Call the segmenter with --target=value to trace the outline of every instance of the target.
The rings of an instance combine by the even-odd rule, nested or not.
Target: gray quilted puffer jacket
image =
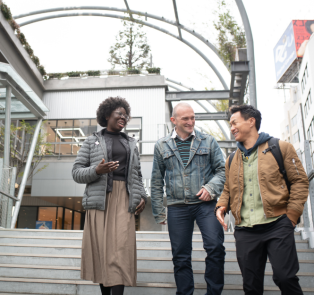
[[[108,180],[108,174],[98,175],[96,172],[96,168],[103,158],[108,162],[108,157],[106,143],[101,131],[97,133],[95,131],[92,136],[87,137],[79,151],[79,152],[73,166],[72,175],[75,182],[80,183],[86,183],[86,186],[82,203],[83,207],[87,210],[90,209],[105,210],[105,205]],[[127,137],[130,149],[130,157],[128,163],[128,169],[126,185],[129,196],[129,212],[134,213],[142,198],[147,202],[147,196],[143,185],[142,178],[139,153],[136,144],[136,139],[126,136]],[[111,181],[109,180],[109,186]]]

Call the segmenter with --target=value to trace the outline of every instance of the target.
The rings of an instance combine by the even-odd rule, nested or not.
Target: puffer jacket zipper
[[[258,178],[257,176],[259,191],[260,191],[260,195],[262,203],[263,210],[264,214],[264,219],[266,220],[267,218],[264,210],[264,206],[263,202],[262,193],[260,187],[259,179],[259,175],[258,171],[259,173],[258,166],[259,168],[258,161],[257,159],[257,174]],[[257,154],[259,150],[259,146],[257,149]]]
[[[95,136],[96,136],[103,151],[104,155],[105,159],[106,157],[106,155],[102,144],[100,139],[96,133],[95,132]]]
[[[295,159],[293,157],[292,161],[296,169],[298,176],[299,174],[297,167],[295,163]]]

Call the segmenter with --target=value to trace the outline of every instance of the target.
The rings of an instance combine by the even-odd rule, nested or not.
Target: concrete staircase
[[[35,295],[42,294],[82,295],[91,294],[100,295],[100,290],[98,285],[91,282],[80,280],[80,262],[82,231],[39,230],[5,229],[0,229],[0,295],[19,294],[31,294]],[[124,290],[126,295],[173,295],[176,291],[174,280],[169,237],[167,232],[137,232],[138,264],[138,286]],[[243,294],[242,283],[242,277],[236,259],[234,235],[226,232],[225,237],[226,254],[224,295],[236,295]],[[295,237],[300,264],[299,279],[305,295],[314,294],[314,250],[308,249],[308,241],[302,241],[300,234],[295,233]],[[202,239],[200,233],[195,232],[193,238],[193,262],[194,276],[196,288],[194,294],[199,295],[206,293],[204,274],[205,265],[204,260],[206,254],[202,247]],[[267,263],[265,278],[265,295],[280,294],[279,290],[272,281],[272,274],[271,265]]]

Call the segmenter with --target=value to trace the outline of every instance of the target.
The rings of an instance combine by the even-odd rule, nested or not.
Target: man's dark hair
[[[237,112],[240,112],[242,117],[246,120],[253,117],[254,119],[255,117],[255,124],[257,131],[259,131],[261,123],[261,119],[262,119],[260,111],[259,111],[252,106],[250,105],[241,105],[237,106],[232,106],[229,110],[230,114],[232,115]]]
[[[310,21],[306,21],[305,25],[306,29],[310,35],[311,34],[314,32],[311,30],[311,25],[314,24],[314,20],[308,20]]]
[[[110,117],[111,113],[118,108],[124,108],[127,115],[130,117],[130,115],[131,109],[129,104],[126,100],[126,99],[119,97],[108,97],[110,98],[105,99],[99,106],[97,110],[97,121],[99,125],[103,127],[107,127],[107,117]]]

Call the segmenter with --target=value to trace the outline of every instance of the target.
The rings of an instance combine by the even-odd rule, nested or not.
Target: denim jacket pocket
[[[195,163],[197,166],[204,167],[208,161],[208,157],[210,149],[206,147],[200,147],[196,150],[195,157]]]
[[[172,150],[168,150],[163,152],[163,159],[166,166],[168,170],[173,170],[174,165],[173,160],[174,160],[174,156],[175,156]]]

